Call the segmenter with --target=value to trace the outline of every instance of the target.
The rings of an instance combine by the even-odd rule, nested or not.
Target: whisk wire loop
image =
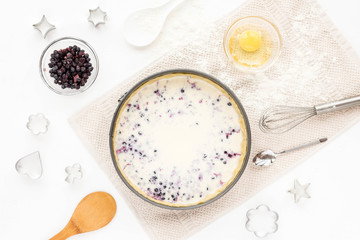
[[[259,122],[259,126],[262,131],[266,133],[283,133],[290,130],[309,118],[316,115],[316,109],[313,107],[304,107],[282,106],[274,106],[276,107],[269,108],[265,110]]]

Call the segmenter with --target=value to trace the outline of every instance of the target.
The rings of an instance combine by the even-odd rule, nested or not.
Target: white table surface
[[[139,50],[128,45],[123,39],[121,29],[122,23],[126,16],[138,8],[160,4],[164,0],[103,1],[100,5],[108,14],[108,22],[96,29],[87,21],[89,8],[96,8],[100,1],[91,0],[73,1],[68,0],[58,1],[37,0],[29,1],[12,0],[3,2],[0,16],[1,36],[0,64],[1,110],[0,139],[1,145],[0,176],[0,240],[23,239],[48,239],[62,229],[69,219],[77,203],[90,192],[101,190],[111,193],[116,200],[118,208],[116,216],[108,226],[98,231],[73,237],[72,239],[148,239],[148,237],[122,198],[71,129],[67,121],[68,117],[161,55],[164,51],[177,45],[199,28],[201,24],[209,24],[241,4],[244,0],[189,0],[184,5],[171,15],[158,44]],[[287,239],[360,239],[360,196],[359,192],[360,168],[359,144],[360,122],[335,139],[315,155],[243,204],[194,235],[189,239],[257,239],[244,228],[246,211],[264,202],[280,214],[279,231],[266,239]],[[65,97],[56,94],[47,89],[41,80],[38,71],[38,61],[42,50],[51,40],[68,35],[79,37],[91,43],[98,53],[100,60],[100,73],[96,82],[87,92],[74,97]],[[360,17],[357,1],[353,0],[334,1],[328,0],[320,0],[322,5],[356,50],[360,54]],[[23,156],[36,150],[40,151],[43,162],[44,172],[42,178],[34,181],[18,175],[14,167],[17,160]],[[25,127],[28,115],[43,112],[51,122],[48,133],[41,136],[34,136]],[[293,196],[286,192],[292,187],[295,177],[302,183],[311,182],[310,191],[312,199],[302,199],[298,205],[293,202]],[[65,167],[78,162],[83,166],[84,178],[72,186],[65,182]],[[57,29],[49,33],[46,39],[42,39],[40,33],[33,29],[32,25],[41,19],[42,14],[46,14],[50,22],[56,25]],[[177,38],[170,37],[174,31],[178,31]]]

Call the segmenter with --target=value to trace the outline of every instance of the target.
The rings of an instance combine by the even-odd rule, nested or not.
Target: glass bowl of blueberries
[[[93,84],[97,77],[99,68],[99,63],[97,55],[93,48],[86,42],[80,39],[69,37],[65,37],[56,40],[49,44],[42,53],[40,60],[40,74],[45,84],[53,91],[62,95],[74,95],[85,91]]]

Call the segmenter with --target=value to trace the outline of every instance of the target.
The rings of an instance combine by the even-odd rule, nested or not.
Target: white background
[[[158,42],[147,48],[137,49],[127,44],[122,37],[122,23],[128,14],[139,8],[159,4],[166,0],[100,1],[72,1],[68,0],[56,1],[41,0],[25,1],[2,1],[0,20],[1,31],[0,46],[0,99],[1,113],[0,136],[1,149],[0,172],[0,240],[21,239],[48,239],[64,227],[78,202],[88,193],[99,190],[109,192],[116,200],[118,208],[116,216],[108,226],[98,231],[73,237],[75,239],[148,239],[146,234],[119,194],[73,132],[68,123],[68,117],[158,57],[167,50],[171,50],[189,36],[237,7],[244,0],[189,0],[172,14]],[[359,144],[360,124],[358,123],[337,138],[330,141],[328,145],[301,165],[240,206],[191,237],[192,240],[201,239],[257,239],[244,228],[246,211],[262,203],[266,204],[279,213],[279,231],[266,239],[360,239],[360,196],[359,192],[360,168]],[[63,36],[75,36],[88,41],[97,51],[100,61],[100,73],[94,85],[85,93],[72,97],[64,97],[51,92],[41,81],[38,71],[38,62],[41,52],[50,41]],[[349,40],[359,54],[360,52],[360,16],[357,1],[353,0],[332,1],[322,0],[320,2],[337,26]],[[17,160],[23,156],[36,150],[40,151],[43,162],[44,172],[42,178],[34,181],[18,175],[14,167]],[[41,136],[33,136],[25,127],[28,115],[43,112],[51,122],[49,132]],[[287,190],[293,187],[293,182],[296,177],[303,183],[311,182],[310,191],[312,199],[303,199],[296,205]],[[89,8],[96,8],[99,4],[108,14],[107,23],[95,29],[87,20]],[[65,182],[65,167],[78,162],[83,166],[84,178],[72,186]],[[57,29],[49,33],[45,41],[32,25],[41,19],[42,14],[46,14],[49,21],[56,25]]]

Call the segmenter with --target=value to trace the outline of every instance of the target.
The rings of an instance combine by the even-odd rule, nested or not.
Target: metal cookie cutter
[[[278,230],[278,226],[277,222],[279,218],[278,213],[274,211],[273,211],[266,205],[261,204],[263,205],[259,205],[256,209],[249,209],[246,215],[247,219],[245,226],[247,230],[254,233],[256,237],[263,238],[272,233],[274,233]]]
[[[49,125],[50,123],[48,119],[41,113],[39,113],[35,115],[30,115],[26,126],[34,135],[45,134],[48,130]]]
[[[39,179],[42,175],[43,171],[42,164],[39,151],[37,151],[23,157],[17,161],[15,165],[16,171],[20,174],[25,175],[31,179]]]
[[[47,35],[50,31],[55,29],[56,28],[55,25],[52,24],[48,22],[47,18],[43,14],[41,21],[35,24],[33,24],[33,27],[39,31],[40,31],[44,39],[45,39]]]
[[[80,180],[81,179],[83,175],[81,165],[79,163],[75,163],[74,165],[66,167],[65,170],[66,174],[67,172],[67,176],[65,180],[65,181],[71,184],[75,182],[75,178],[76,179]]]
[[[89,14],[88,21],[90,22],[96,27],[100,24],[105,24],[106,16],[107,18],[107,13],[101,10],[100,7],[95,8],[97,9],[89,9]]]

